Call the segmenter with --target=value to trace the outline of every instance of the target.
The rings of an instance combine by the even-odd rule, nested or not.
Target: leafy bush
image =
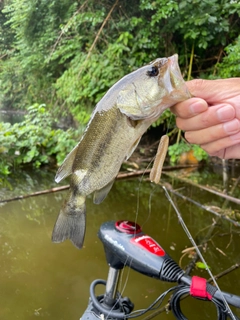
[[[84,1],[70,0],[41,0],[37,1],[19,0],[10,0],[0,2],[0,83],[1,87],[0,100],[1,105],[8,107],[20,108],[24,105],[29,105],[37,101],[45,102],[49,107],[55,105],[58,110],[64,105],[64,111],[69,110],[76,118],[84,110],[89,113],[102,96],[111,85],[125,74],[160,56],[168,56],[177,52],[183,73],[185,75],[189,67],[189,57],[194,46],[193,72],[195,77],[203,73],[205,78],[210,75],[224,48],[234,42],[239,33],[239,27],[240,5],[239,1],[219,0],[157,0],[153,1],[141,0],[134,0],[113,2],[104,0],[97,2],[93,0]]]
[[[174,164],[178,163],[182,155],[191,151],[192,150],[193,151],[193,155],[197,160],[198,161],[206,160],[208,159],[208,155],[200,146],[196,145],[187,144],[186,142],[181,141],[180,143],[169,146],[168,151],[168,153],[170,157],[170,161],[173,165]]]
[[[240,36],[238,36],[238,37],[235,42],[234,42],[226,47],[225,50],[227,54],[223,59],[222,63],[218,64],[218,74],[221,78],[240,77]]]
[[[183,76],[208,78],[240,76],[240,43],[239,30],[240,2],[236,0],[193,0],[159,0],[151,1],[143,0],[113,1],[43,0],[36,1],[22,0],[9,0],[0,2],[0,87],[0,105],[7,108],[22,108],[37,101],[46,103],[52,114],[70,113],[81,123],[86,123],[93,108],[107,90],[124,75],[156,58],[178,53]],[[0,151],[1,155],[0,170],[6,174],[16,165],[33,162],[36,167],[51,160],[51,155],[55,154],[58,162],[67,153],[68,143],[75,134],[70,131],[66,132],[53,130],[47,118],[41,118],[39,110],[37,118],[43,125],[36,127],[32,119],[28,122],[13,126],[1,124],[1,131],[5,132],[1,140]],[[172,114],[168,110],[155,125],[164,124],[175,134]],[[177,157],[182,147],[178,145],[169,152]],[[42,117],[47,112],[43,105],[44,110]],[[224,48],[227,55],[223,57]]]
[[[36,104],[28,108],[28,113],[25,117],[24,121],[13,125],[6,123],[0,123],[0,130],[2,134],[0,136],[0,151],[1,155],[0,162],[0,173],[4,175],[10,174],[13,169],[17,166],[29,164],[35,167],[39,167],[44,164],[55,163],[61,163],[65,157],[76,144],[77,133],[76,130],[70,129],[66,131],[59,129],[53,129],[52,125],[54,122],[44,104],[40,105]]]

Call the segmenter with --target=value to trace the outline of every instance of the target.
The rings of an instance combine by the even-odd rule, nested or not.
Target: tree
[[[222,61],[224,48],[233,45],[239,33],[240,25],[240,1],[219,0],[157,0],[150,2],[146,0],[119,0],[111,1],[103,0],[99,2],[91,0],[56,0],[8,0],[5,4],[0,17],[2,23],[1,30],[11,27],[0,43],[0,47],[2,59],[0,65],[1,72],[0,79],[2,90],[0,102],[3,106],[22,107],[36,103],[46,103],[53,111],[70,112],[81,122],[86,122],[92,109],[109,87],[125,74],[160,56],[168,56],[176,52],[179,54],[180,65],[185,76],[188,72],[190,56],[193,55],[192,77],[209,77],[213,73],[217,64]]]
[[[47,0],[7,0],[1,2],[0,23],[0,103],[1,107],[26,108],[31,105],[46,104],[46,117],[61,116],[70,112],[81,124],[86,124],[95,105],[109,88],[124,75],[156,58],[178,53],[180,64],[184,77],[224,77],[239,76],[240,44],[238,35],[240,30],[240,2],[236,0],[157,0],[153,1],[143,0]],[[31,149],[23,149],[22,156],[18,158],[20,164],[26,160],[25,156],[37,165],[49,160],[45,153],[62,156],[61,150],[55,150],[50,141],[47,148],[41,146],[41,152],[36,148],[32,151],[29,143],[33,135],[37,140],[37,134],[29,134],[23,142]],[[18,141],[18,133],[20,129],[16,125],[13,135],[5,134],[3,138],[7,150],[11,147],[14,163],[16,150],[12,147],[11,140]],[[169,112],[165,112],[159,122],[167,123],[168,129],[174,128],[175,123]],[[43,134],[51,133],[50,126],[46,129],[43,125]],[[5,162],[1,166],[7,170],[11,167]],[[62,140],[65,145],[66,136],[61,132]],[[28,129],[23,125],[23,129],[28,133]],[[7,132],[13,128],[7,128]],[[59,132],[53,133],[59,136]],[[25,147],[20,144],[19,148]]]

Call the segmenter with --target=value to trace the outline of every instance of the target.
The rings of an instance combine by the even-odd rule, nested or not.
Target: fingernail
[[[225,105],[227,106],[224,106],[217,110],[217,113],[216,111],[219,120],[223,122],[228,121],[234,118],[235,114],[235,111],[233,107],[229,105]]]
[[[235,133],[239,132],[240,128],[240,124],[238,120],[236,119],[233,120],[223,124],[223,127],[226,133],[230,135]]]
[[[198,114],[206,110],[206,105],[205,101],[203,101],[199,100],[199,101],[194,102],[190,107],[192,113],[194,114]]]

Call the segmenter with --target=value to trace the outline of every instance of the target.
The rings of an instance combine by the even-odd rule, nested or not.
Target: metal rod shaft
[[[106,288],[104,296],[104,303],[111,307],[115,302],[117,287],[118,283],[119,275],[120,270],[110,267],[106,284]]]

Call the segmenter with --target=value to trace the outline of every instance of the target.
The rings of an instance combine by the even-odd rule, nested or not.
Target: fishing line
[[[119,284],[120,290],[120,295],[124,295],[123,294],[126,288],[130,275],[131,266],[131,262],[129,263],[129,267],[126,275],[126,279],[125,280],[122,289],[121,287],[122,285],[125,268],[126,265],[129,258],[125,260],[124,267],[122,270],[120,274]],[[149,169],[150,166],[154,160],[154,157],[152,160],[145,169],[140,179],[137,190],[137,205],[135,219],[135,223],[137,224],[138,217],[140,204],[140,193],[141,187],[145,173],[146,170]],[[148,217],[142,225],[144,225],[148,220],[150,216],[151,212],[151,205],[150,205]],[[114,309],[115,305],[119,302],[120,296],[117,300],[116,298],[116,302],[110,311],[110,312]],[[153,190],[150,195],[150,202],[151,204],[151,200],[153,193],[154,195],[154,190]]]
[[[150,218],[152,211],[152,198],[155,192],[155,188],[150,192],[149,196],[148,205],[148,215],[145,220],[145,222],[141,225],[144,226]]]
[[[195,248],[196,251],[203,263],[205,264],[207,272],[208,272],[212,280],[216,287],[219,291],[221,295],[222,300],[225,306],[232,318],[236,320],[236,319],[225,298],[213,275],[206,262],[198,247],[193,238],[184,221],[179,210],[177,208],[166,188],[164,185],[163,188],[166,194],[166,196],[169,201],[174,209],[176,213],[180,223],[181,223],[182,227],[184,230],[189,239]]]
[[[119,285],[120,289],[120,293],[114,304],[111,309],[110,309],[108,314],[105,319],[108,319],[109,315],[111,318],[111,312],[114,311],[115,308],[120,301],[123,294],[126,288],[128,281],[130,273],[131,268],[128,268],[128,273],[127,271],[126,279],[123,285],[123,288],[121,289],[124,271],[128,261],[129,257],[125,260],[124,267],[120,273]],[[131,263],[130,264],[131,266]],[[117,296],[117,293],[116,294]]]
[[[153,162],[153,165],[150,172],[150,180],[156,184],[158,184],[159,180],[160,180],[163,166],[165,158],[167,153],[169,142],[169,137],[165,134],[160,139],[156,154],[149,163],[145,170],[146,171],[151,165]],[[139,183],[138,193],[137,204],[137,211],[136,216],[135,223],[137,222],[137,218],[139,211],[140,188],[140,186],[143,180],[144,174],[146,172],[144,172]],[[150,194],[149,199],[148,206],[149,204],[148,211],[148,216],[142,226],[149,220],[151,213],[151,200],[154,192],[153,190]]]
[[[165,158],[168,150],[169,142],[169,137],[165,134],[160,139],[156,154],[152,161],[149,163],[148,168],[153,161],[153,165],[151,169],[149,177],[151,182],[153,182],[156,184],[158,184],[160,180],[162,172],[162,170]],[[150,194],[149,196],[148,207],[148,216],[144,223],[146,223],[149,219],[151,215],[151,205],[152,197],[154,193],[154,189]]]
[[[136,208],[135,223],[137,223],[139,213],[140,203],[140,195],[141,187],[143,180],[145,172],[149,169],[151,165],[156,159],[157,156],[158,160],[158,166],[156,170],[156,173],[152,174],[152,176],[156,176],[157,173],[158,175],[160,180],[161,172],[158,174],[159,168],[160,166],[162,169],[164,158],[165,160],[165,156],[160,155],[160,158],[158,154],[156,156],[152,158],[142,175],[139,182],[137,190],[137,199]],[[119,283],[120,289],[120,294],[122,295],[126,288],[130,274],[131,265],[130,261],[126,279],[123,285],[123,288],[121,289],[123,278],[123,273],[125,268],[124,268],[123,269],[120,275]],[[151,215],[151,210],[152,196],[154,195],[156,188],[154,188],[150,193],[149,197],[148,206],[148,216],[145,220],[141,225],[143,226],[149,219]],[[159,145],[160,145],[165,147],[165,154],[168,146],[168,138],[167,136],[163,136],[160,141]],[[116,301],[116,302],[112,308],[109,313],[109,315],[119,301],[120,297]],[[127,258],[123,266],[125,267],[127,263],[128,259]],[[160,146],[158,148],[159,151]],[[159,162],[161,163],[160,165]]]
[[[142,184],[145,173],[150,167],[151,165],[154,161],[154,156],[147,166],[144,171],[141,177],[138,185],[137,196],[137,209],[135,219],[135,221],[133,222],[137,223],[138,216],[139,212],[140,202],[140,194],[141,184]],[[140,224],[143,226],[144,226],[144,225],[149,219],[149,214],[148,216],[143,223]],[[150,197],[151,199],[153,191],[151,192]]]
[[[125,271],[126,277],[123,284],[123,280],[125,268],[127,264],[127,262],[130,257],[128,257],[124,263],[124,267],[121,272],[120,274],[119,285],[120,290],[119,288],[120,295],[116,300],[115,304],[113,306],[109,311],[109,314],[105,317],[111,316],[111,311],[113,311],[115,306],[118,304],[127,286],[130,275],[131,267],[131,260],[126,274],[126,272]],[[137,201],[136,206],[135,223],[137,224],[138,217],[139,213],[140,202],[140,198],[141,184],[142,184],[145,173],[145,171],[144,171],[140,179],[137,190]],[[153,161],[154,160],[152,160],[145,169],[145,170],[149,169],[149,167]]]
[[[126,288],[128,281],[130,273],[130,269],[131,270],[129,266],[128,271],[126,277],[125,283],[123,284],[123,288],[121,289],[123,277],[124,271],[127,264],[127,262],[129,258],[129,257],[125,260],[124,265],[124,267],[121,272],[120,274],[120,278],[119,283],[121,296],[123,294]],[[132,261],[129,264],[130,266]]]

